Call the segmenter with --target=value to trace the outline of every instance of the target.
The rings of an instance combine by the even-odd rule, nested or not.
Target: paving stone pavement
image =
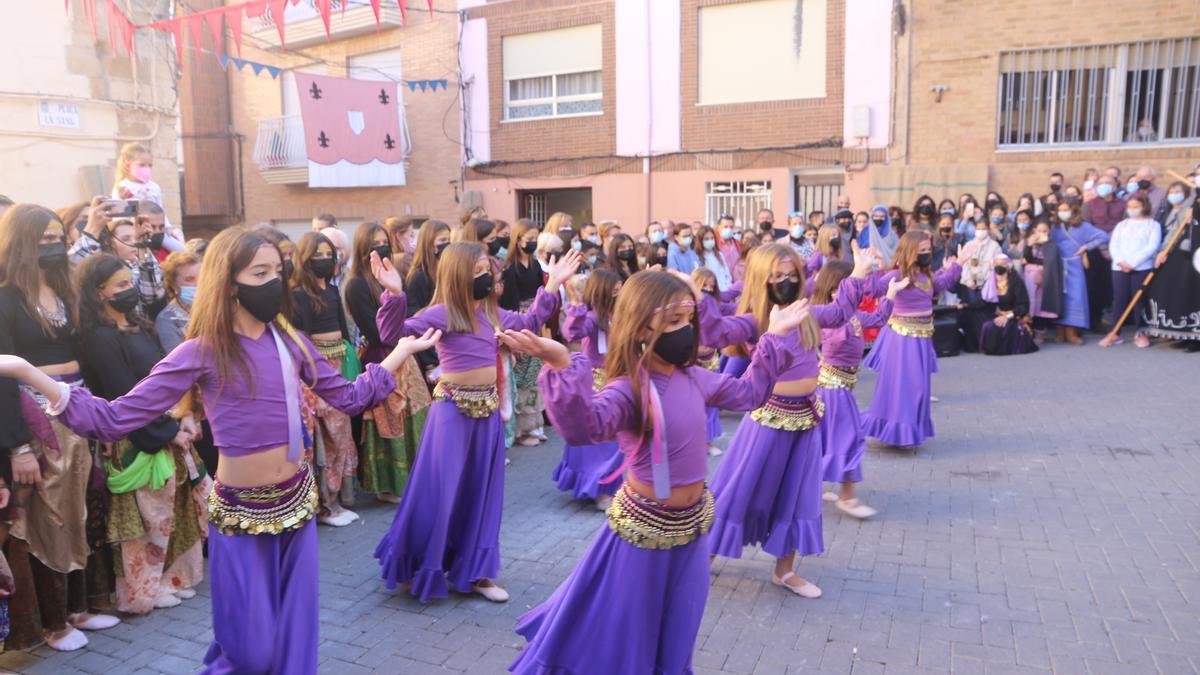
[[[798,570],[826,591],[819,601],[797,598],[769,584],[771,558],[758,551],[739,561],[717,560],[695,657],[696,673],[1052,673],[1196,673],[1200,668],[1200,435],[1195,412],[1200,395],[1200,358],[1164,347],[1138,351],[1131,344],[1108,350],[1048,346],[1038,354],[1008,358],[968,356],[944,359],[934,382],[937,437],[914,453],[870,446],[862,495],[881,512],[871,521],[858,522],[829,507],[825,515],[826,555],[803,560]],[[338,530],[321,528],[321,673],[501,673],[523,645],[512,629],[516,616],[547,597],[572,568],[604,519],[590,504],[574,503],[555,490],[548,476],[559,459],[560,442],[513,450],[507,485],[501,581],[514,597],[506,606],[463,595],[425,606],[383,588],[371,552],[390,522],[394,507],[374,503],[359,509],[363,522]],[[90,636],[90,648],[65,655],[43,648],[0,656],[0,670],[33,673],[194,673],[212,635],[206,585],[195,599]],[[859,402],[868,403],[875,379],[868,373],[858,388]],[[726,443],[739,417],[725,416]]]

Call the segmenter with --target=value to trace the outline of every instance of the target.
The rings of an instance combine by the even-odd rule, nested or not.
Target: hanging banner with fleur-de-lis
[[[306,143],[310,187],[352,187],[405,185],[404,161],[407,149],[403,141],[401,119],[403,107],[397,82],[350,79],[296,72],[295,76]]]

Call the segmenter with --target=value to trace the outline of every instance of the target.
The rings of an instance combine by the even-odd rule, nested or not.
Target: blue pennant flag
[[[446,79],[443,79],[439,80],[441,86],[444,91],[448,88],[448,82]]]
[[[234,57],[230,59],[239,71],[243,70],[247,63],[245,60]]]
[[[269,66],[265,66],[267,71],[273,79],[277,79],[277,78],[281,72],[281,68]]]
[[[413,81],[404,81],[404,84],[406,84],[410,90],[415,92],[415,90],[417,86],[417,82]]]
[[[221,54],[219,58],[221,66],[222,66],[223,70],[227,70],[230,58],[229,55]]]
[[[256,76],[259,75],[266,66],[262,64],[255,62],[247,62],[252,68],[253,72]]]
[[[424,92],[426,91],[429,84],[429,80],[420,80],[418,83],[423,93]]]

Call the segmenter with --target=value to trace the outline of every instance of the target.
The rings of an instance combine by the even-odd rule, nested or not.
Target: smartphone
[[[111,218],[133,218],[137,216],[138,210],[138,200],[133,199],[127,200],[106,200],[105,205]]]

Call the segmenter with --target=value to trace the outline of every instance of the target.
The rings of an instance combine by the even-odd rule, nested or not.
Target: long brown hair
[[[674,302],[693,300],[692,291],[684,282],[666,271],[648,270],[632,275],[624,284],[617,300],[608,337],[608,350],[605,363],[605,369],[609,378],[627,377],[630,383],[635,419],[639,420],[636,430],[644,439],[652,429],[649,411],[642,408],[642,388],[641,375],[647,368],[647,363],[663,330],[665,322],[656,329],[652,329],[652,320],[655,314]],[[691,322],[693,331],[699,335],[699,313],[694,311]],[[694,363],[699,346],[695,346],[687,364]],[[641,339],[642,333],[647,330],[651,333],[648,339]]]
[[[308,262],[313,259],[319,248],[323,244],[329,247],[336,265],[337,259],[337,249],[329,238],[320,233],[309,231],[301,235],[297,242],[293,257],[294,268],[290,282],[291,289],[300,289],[310,299],[315,313],[321,312],[324,308],[324,304],[322,300],[322,290],[315,275],[308,267]],[[325,280],[327,284],[332,282]]]
[[[815,279],[810,301],[811,305],[822,305],[832,303],[832,295],[838,288],[841,282],[852,274],[854,268],[852,264],[847,261],[835,259],[825,262]]]
[[[609,269],[601,268],[592,271],[587,280],[584,290],[584,301],[595,313],[597,322],[602,330],[608,332],[616,304],[616,298],[614,292],[618,284],[622,283],[622,277]]]
[[[461,229],[454,232],[452,236],[452,241],[459,242],[481,242],[487,237],[496,229],[496,225],[494,221],[483,218],[470,218]]]
[[[350,272],[350,276],[361,280],[367,284],[373,298],[378,298],[383,289],[371,270],[370,255],[375,245],[374,240],[377,233],[383,233],[394,255],[401,252],[395,250],[395,241],[387,229],[374,222],[360,224],[354,234],[352,248],[352,259],[353,263]]]
[[[48,336],[54,336],[53,328],[39,310],[40,265],[38,261],[41,238],[48,227],[56,223],[63,231],[63,242],[66,247],[66,232],[62,222],[54,212],[42,206],[22,203],[11,207],[0,220],[0,287],[13,286],[23,298],[26,311]],[[74,322],[76,303],[75,292],[70,280],[70,271],[67,265],[57,271],[44,273],[45,282],[61,300],[68,315]]]
[[[502,265],[502,269],[508,268],[520,262],[520,258],[525,257],[523,264],[530,266],[534,263],[536,252],[528,254],[521,250],[521,239],[529,231],[537,232],[537,226],[527,219],[519,219],[510,227],[510,241],[508,253]]]
[[[411,283],[412,277],[419,271],[423,271],[432,280],[436,281],[438,272],[438,258],[434,241],[442,232],[451,233],[451,228],[445,223],[438,220],[427,220],[420,227],[418,231],[418,240],[411,267],[406,281]]]
[[[932,239],[928,233],[918,230],[914,230],[905,233],[901,238],[896,250],[894,268],[898,270],[901,279],[908,278],[913,285],[917,285],[919,273],[928,277],[933,275],[929,268],[922,268],[918,266],[918,259],[920,242]]]
[[[234,329],[234,316],[237,305],[236,292],[236,275],[250,264],[260,247],[269,246],[279,253],[278,247],[260,233],[241,226],[234,226],[222,230],[211,242],[203,258],[195,301],[192,307],[185,337],[198,340],[202,359],[211,353],[222,386],[231,381],[234,369],[243,375],[247,383],[253,386],[253,375]],[[312,365],[312,357],[285,318],[290,312],[290,294],[284,291],[281,313],[271,322],[291,337]]]
[[[604,246],[605,266],[619,274],[624,280],[642,269],[637,260],[637,247],[633,239],[628,235],[622,232],[613,236]],[[621,260],[618,255],[618,251],[623,244],[627,242],[634,246],[635,255],[633,260],[628,262]]]
[[[472,295],[475,263],[485,254],[483,246],[474,242],[457,242],[451,244],[443,251],[431,305],[442,304],[446,310],[447,332],[473,333],[479,329],[475,308],[477,304]],[[500,325],[499,319],[493,307],[484,302],[485,315],[493,328]]]
[[[88,257],[78,267],[75,274],[78,293],[78,310],[80,333],[85,337],[101,326],[117,327],[105,310],[106,301],[100,297],[100,290],[117,271],[130,271],[123,261],[112,254],[100,253]],[[141,316],[139,311],[135,308],[124,314],[126,322],[145,334],[154,335],[154,327],[152,323]]]
[[[769,291],[770,279],[777,264],[790,259],[799,278],[798,298],[806,297],[806,285],[803,262],[793,248],[782,244],[768,243],[755,248],[748,257],[743,278],[744,288],[737,310],[738,314],[753,313],[760,334],[766,331],[769,324],[770,312],[775,303],[770,299]],[[801,345],[806,349],[815,349],[820,343],[820,329],[814,318],[810,316],[801,325],[799,329]],[[733,351],[740,356],[749,357],[750,353],[744,344],[733,346]]]

